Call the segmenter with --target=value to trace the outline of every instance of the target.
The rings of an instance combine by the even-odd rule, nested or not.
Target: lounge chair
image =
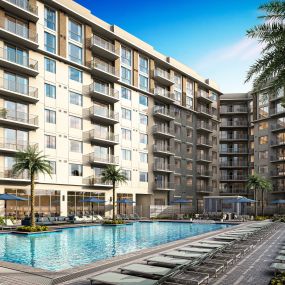
[[[203,273],[192,271],[181,271],[183,272],[178,272],[178,273],[170,277],[169,280],[175,282],[175,281],[179,284],[191,284],[195,285],[208,284],[209,279],[209,275],[205,273]]]
[[[233,265],[234,261],[234,259],[230,257],[220,256],[222,255],[216,256],[218,255],[214,256],[210,258],[205,259],[204,262],[216,264],[220,264],[221,263],[227,268],[231,265]]]
[[[213,251],[213,249],[207,248],[200,248],[189,246],[185,246],[187,247],[179,248],[176,250],[183,251],[195,252],[204,253],[208,253]]]
[[[37,221],[36,224],[39,225],[53,225],[53,224],[49,219],[48,217],[39,217],[38,219],[37,217]]]
[[[281,262],[284,262],[285,260],[285,255],[278,255],[274,258],[277,260]]]
[[[167,256],[171,256],[179,258],[189,259],[193,259],[202,257],[204,255],[203,253],[191,252],[192,253],[188,252],[181,251],[175,250],[171,250],[173,251],[164,252],[166,253],[160,253],[163,255]]]
[[[146,285],[153,285],[158,281],[156,280],[148,279],[136,276],[129,275],[113,272],[106,272],[87,279],[90,280],[91,285],[98,283],[100,284],[121,285],[129,285],[133,284]]]
[[[209,249],[221,248],[225,246],[222,244],[212,244],[212,243],[210,244],[205,242],[203,243],[198,242],[196,243],[192,243],[188,246],[193,246],[203,248],[211,248]]]
[[[213,277],[211,276],[217,277],[219,273],[221,273],[224,269],[224,265],[220,264],[206,263],[201,263],[201,264],[193,266],[191,266],[187,267],[187,270],[200,272],[209,274],[209,276]]]
[[[160,255],[152,257],[151,257],[145,260],[147,264],[155,264],[159,266],[163,266],[172,267],[172,268],[178,266],[185,265],[190,262],[189,261],[188,259],[178,258],[173,258],[165,256],[161,256]]]
[[[277,272],[285,272],[285,263],[273,263],[270,265],[270,269],[271,268],[275,270],[275,274]]]
[[[2,230],[5,229],[10,229],[8,230],[15,229],[17,227],[12,221],[11,219],[4,219],[3,224],[1,226]]]
[[[122,272],[120,273],[122,273],[138,275],[148,278],[148,277],[154,279],[158,279],[171,273],[174,270],[169,268],[156,266],[141,264],[135,263],[137,264],[131,264],[124,267],[118,269]]]

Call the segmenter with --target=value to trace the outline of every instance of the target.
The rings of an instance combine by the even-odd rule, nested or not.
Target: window
[[[140,133],[140,143],[145,144],[149,143],[148,142],[148,135],[146,134]]]
[[[269,129],[268,128],[268,122],[260,122],[259,125],[259,130]]]
[[[52,110],[46,109],[45,110],[45,119],[46,123],[56,124],[56,112]]]
[[[46,83],[45,84],[45,96],[51,98],[55,99],[56,97],[56,87],[53,85]]]
[[[131,120],[131,110],[124,108],[122,108],[122,118],[127,120]]]
[[[72,20],[69,20],[69,39],[76,41],[81,43],[82,41],[82,26],[76,22]]]
[[[45,135],[45,147],[47,148],[56,149],[56,137],[54,136],[49,135]]]
[[[82,64],[82,48],[78,47],[78,46],[71,43],[69,43],[69,58],[70,60],[79,64]]]
[[[70,171],[70,176],[82,176],[82,165],[78,164],[71,164],[69,165]]]
[[[8,61],[16,63],[24,66],[28,66],[29,64],[28,52],[17,47],[10,45],[5,44],[4,48],[5,56]]]
[[[129,84],[131,84],[131,70],[128,69],[124,67],[121,67],[121,80],[126,83]]]
[[[125,160],[129,160],[130,162],[131,158],[131,150],[126,149],[122,149],[122,159]]]
[[[139,85],[141,90],[148,91],[148,78],[142,75],[139,75],[139,80],[140,84]]]
[[[142,56],[140,56],[139,68],[140,72],[147,74],[148,74],[148,59],[146,57]]]
[[[191,96],[193,96],[193,88],[194,90],[193,85],[194,85],[193,82],[188,79],[187,78],[186,85],[186,95]]]
[[[259,137],[259,144],[267,144],[268,142],[268,136],[263,136]]]
[[[131,170],[128,170],[122,169],[122,173],[126,178],[127,181],[131,181]]]
[[[56,14],[55,10],[52,9],[48,7],[45,7],[44,17],[45,27],[47,27],[47,28],[55,31],[56,29]]]
[[[264,151],[259,151],[258,156],[259,156],[259,160],[266,159],[268,159],[268,151],[266,150]]]
[[[51,167],[51,174],[56,174],[56,162],[54,161],[48,161],[48,162]]]
[[[131,130],[126,129],[122,128],[122,139],[125,140],[129,140],[130,142],[131,138]]]
[[[148,163],[148,154],[146,153],[141,152],[139,153],[140,157],[140,162],[143,163]]]
[[[78,129],[82,129],[82,119],[78,117],[73,116],[69,116],[70,128]]]
[[[72,80],[82,83],[82,71],[78,70],[78,69],[71,67],[69,67],[69,79]]]
[[[131,100],[131,90],[128,89],[124,87],[122,87],[121,90],[121,96],[122,98],[127,100]]]
[[[79,105],[77,106],[82,106],[83,104],[83,96],[81,94],[70,91],[69,94],[69,95],[70,104]]]
[[[56,52],[56,37],[53,35],[47,32],[45,32],[44,46],[46,51],[50,52],[55,54]]]
[[[178,91],[174,90],[174,97],[175,101],[180,102],[181,102],[181,99],[182,93]]]
[[[176,89],[181,90],[182,83],[182,79],[180,75],[176,73],[174,74],[174,78],[175,88],[178,88]]]
[[[131,50],[124,47],[122,47],[121,50],[121,59],[122,63],[128,66],[131,66],[132,63],[131,58],[132,55]]]
[[[6,72],[4,72],[4,76],[5,88],[11,91],[27,95],[29,94],[29,89],[28,85],[29,79],[25,77],[17,75],[12,73]]]
[[[140,94],[139,97],[139,101],[140,105],[147,106],[148,106],[148,97]]]
[[[82,148],[82,142],[80,141],[74,140],[70,140],[70,152],[81,153],[82,153],[83,146]]]
[[[140,113],[139,115],[140,117],[140,124],[147,125],[148,125],[148,116]]]
[[[29,134],[27,131],[23,131],[19,130],[5,128],[4,131],[4,143],[7,144],[15,146],[19,146],[23,148],[25,148],[28,146],[29,142]]]
[[[56,73],[56,61],[48,58],[43,59],[45,60],[45,71],[53,73]]]
[[[218,97],[218,96],[215,92],[211,91],[210,92],[210,98],[211,100],[216,102]]]
[[[140,172],[139,175],[140,182],[148,182],[148,173],[146,172]]]

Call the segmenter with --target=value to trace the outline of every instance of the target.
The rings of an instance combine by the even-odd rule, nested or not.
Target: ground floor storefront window
[[[134,212],[135,203],[117,203],[117,208],[118,214],[133,214]],[[132,194],[118,193],[117,196],[117,201],[121,201],[126,200],[133,201],[133,196]]]

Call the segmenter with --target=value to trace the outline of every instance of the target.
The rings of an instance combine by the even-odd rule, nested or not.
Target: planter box
[[[20,235],[31,235],[40,234],[55,233],[61,232],[63,230],[49,230],[49,231],[33,232],[28,232],[14,231],[10,232],[13,234]]]

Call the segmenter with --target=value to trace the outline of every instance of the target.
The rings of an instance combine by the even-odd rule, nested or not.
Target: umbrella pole
[[[93,203],[91,203],[92,205],[92,224],[94,220],[94,210]]]
[[[5,211],[5,223],[7,226],[7,202],[5,199],[5,205],[4,203]]]

